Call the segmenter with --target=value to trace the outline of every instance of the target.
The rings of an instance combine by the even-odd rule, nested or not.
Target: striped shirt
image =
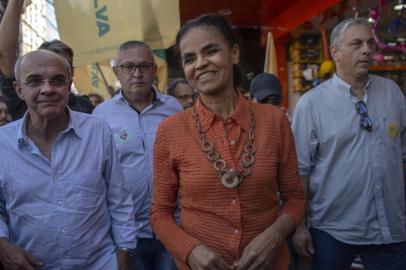
[[[199,98],[195,106],[200,119],[202,128],[208,138],[214,142],[216,149],[227,163],[229,168],[239,170],[240,155],[246,142],[249,129],[249,105],[255,110],[255,136],[254,143],[257,149],[256,157],[252,175],[245,178],[244,182],[236,189],[227,189],[220,183],[218,174],[200,148],[199,134],[189,109],[162,122],[157,134],[154,157],[154,185],[151,216],[151,221],[154,231],[167,248],[174,256],[178,269],[188,269],[187,258],[192,249],[202,242],[219,254],[231,265],[234,261],[239,260],[246,245],[256,236],[261,233],[274,222],[281,212],[278,202],[278,191],[282,193],[286,203],[281,211],[287,214],[297,223],[301,221],[305,207],[304,193],[299,177],[294,142],[289,123],[282,111],[273,106],[254,103],[245,99],[240,93],[234,114],[224,121],[218,116],[206,109]],[[282,244],[273,262],[272,269],[286,269],[289,257],[286,245]],[[173,212],[176,206],[178,195],[181,209],[181,225],[177,226],[173,217]]]

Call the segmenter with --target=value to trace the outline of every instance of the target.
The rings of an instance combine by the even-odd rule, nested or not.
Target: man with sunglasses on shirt
[[[137,224],[138,234],[137,246],[134,254],[131,258],[131,269],[161,270],[172,269],[172,257],[159,240],[155,239],[149,221],[153,174],[153,149],[156,133],[159,123],[167,117],[183,109],[175,98],[162,94],[153,85],[157,69],[151,49],[146,43],[139,41],[129,41],[120,45],[113,69],[122,87],[119,92],[110,100],[104,102],[97,106],[93,113],[107,121],[113,131],[116,144],[120,154],[120,160],[124,170],[124,174],[134,198],[136,213],[135,219]]]
[[[388,79],[368,74],[376,47],[370,24],[363,18],[349,18],[338,24],[332,31],[330,42],[330,51],[336,67],[336,72],[333,77],[305,94],[298,102],[293,117],[293,127],[301,176],[307,188],[308,208],[308,223],[298,227],[293,237],[296,250],[303,256],[313,256],[312,269],[326,269],[333,270],[349,269],[354,258],[359,255],[366,270],[385,269],[398,270],[405,269],[406,259],[405,176],[404,172],[406,157],[406,111],[405,98],[397,84]]]

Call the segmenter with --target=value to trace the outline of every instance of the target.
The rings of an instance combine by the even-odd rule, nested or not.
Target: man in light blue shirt
[[[330,50],[336,66],[336,73],[333,78],[323,83],[304,95],[297,104],[293,118],[293,127],[301,175],[308,189],[308,213],[310,233],[304,225],[298,227],[293,238],[298,253],[305,256],[314,255],[312,269],[348,269],[355,256],[359,254],[366,269],[383,269],[400,270],[406,267],[405,177],[404,170],[406,159],[406,109],[405,98],[397,84],[388,79],[367,74],[376,47],[369,22],[360,18],[350,18],[337,25],[332,32]]]
[[[18,95],[27,103],[28,111],[22,119],[0,128],[0,147],[1,151],[0,164],[0,260],[5,269],[79,270],[126,269],[130,250],[135,248],[136,228],[133,218],[134,210],[132,199],[123,176],[117,152],[110,129],[103,121],[92,116],[70,111],[67,106],[72,81],[69,62],[52,52],[39,50],[26,54],[17,61],[15,70],[16,80],[14,84]]]
[[[122,86],[118,94],[111,99],[100,104],[93,113],[107,121],[113,131],[116,144],[120,154],[120,161],[124,171],[124,175],[129,185],[130,192],[134,195],[134,203],[136,211],[135,220],[140,229],[135,253],[131,260],[132,269],[160,270],[173,269],[173,264],[171,256],[159,240],[155,239],[149,222],[149,214],[151,201],[153,172],[153,149],[156,132],[160,122],[167,117],[183,109],[175,98],[162,94],[152,86],[157,69],[152,52],[147,44],[139,41],[128,41],[120,46],[117,56],[114,71]]]

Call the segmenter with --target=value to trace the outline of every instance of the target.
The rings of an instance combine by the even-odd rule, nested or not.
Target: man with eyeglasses
[[[70,65],[65,59],[50,51],[40,50],[26,54],[18,59],[15,68],[16,80],[14,84],[18,96],[26,102],[28,109],[23,118],[0,128],[0,203],[0,261],[5,269],[62,269],[71,270],[128,269],[129,251],[135,248],[136,234],[136,226],[134,220],[134,204],[122,171],[118,154],[110,128],[104,121],[83,113],[71,111],[67,106],[72,81]]]
[[[168,86],[166,90],[167,94],[171,96],[175,97],[182,106],[184,110],[193,106],[194,103],[197,95],[193,89],[185,79],[181,78],[177,78],[172,81]]]
[[[307,188],[309,230],[304,223],[297,228],[293,238],[297,251],[304,256],[313,256],[312,269],[326,269],[333,270],[349,269],[352,261],[358,254],[367,270],[384,269],[398,270],[405,269],[406,257],[405,176],[404,172],[406,157],[406,109],[405,98],[397,84],[388,79],[369,74],[367,69],[371,66],[376,47],[370,24],[367,20],[360,18],[350,18],[339,23],[331,32],[330,51],[336,67],[336,72],[333,77],[302,96],[296,107],[293,118],[293,127],[301,175]]]
[[[124,174],[134,198],[136,212],[135,219],[137,224],[138,234],[137,247],[131,259],[131,269],[161,270],[173,269],[172,257],[159,240],[155,239],[149,221],[149,213],[151,200],[153,173],[153,149],[156,132],[160,122],[169,116],[183,109],[175,98],[162,94],[153,85],[157,69],[151,49],[146,43],[139,41],[129,41],[120,45],[113,69],[122,87],[119,92],[113,98],[98,105],[93,113],[107,121],[113,131],[116,144],[120,153],[120,160],[124,170]]]

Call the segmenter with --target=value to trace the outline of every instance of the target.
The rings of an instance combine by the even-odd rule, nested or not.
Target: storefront
[[[331,75],[334,71],[334,66],[328,55],[328,38],[331,30],[338,22],[346,18],[355,16],[369,18],[373,24],[379,47],[371,72],[393,79],[399,84],[403,91],[406,91],[406,45],[405,41],[406,33],[406,11],[405,0],[347,0],[343,1],[331,0],[315,0],[310,3],[306,0],[272,1],[217,1],[213,0],[193,2],[186,0],[180,0],[180,10],[182,22],[205,13],[219,13],[227,17],[241,37],[242,53],[242,67],[247,81],[242,87],[248,89],[250,80],[264,69],[265,53],[268,32],[272,32],[276,51],[277,69],[278,76],[281,81],[284,99],[282,105],[292,109],[301,95]],[[175,70],[170,76],[178,76],[181,72]],[[173,57],[172,61],[176,62]]]

